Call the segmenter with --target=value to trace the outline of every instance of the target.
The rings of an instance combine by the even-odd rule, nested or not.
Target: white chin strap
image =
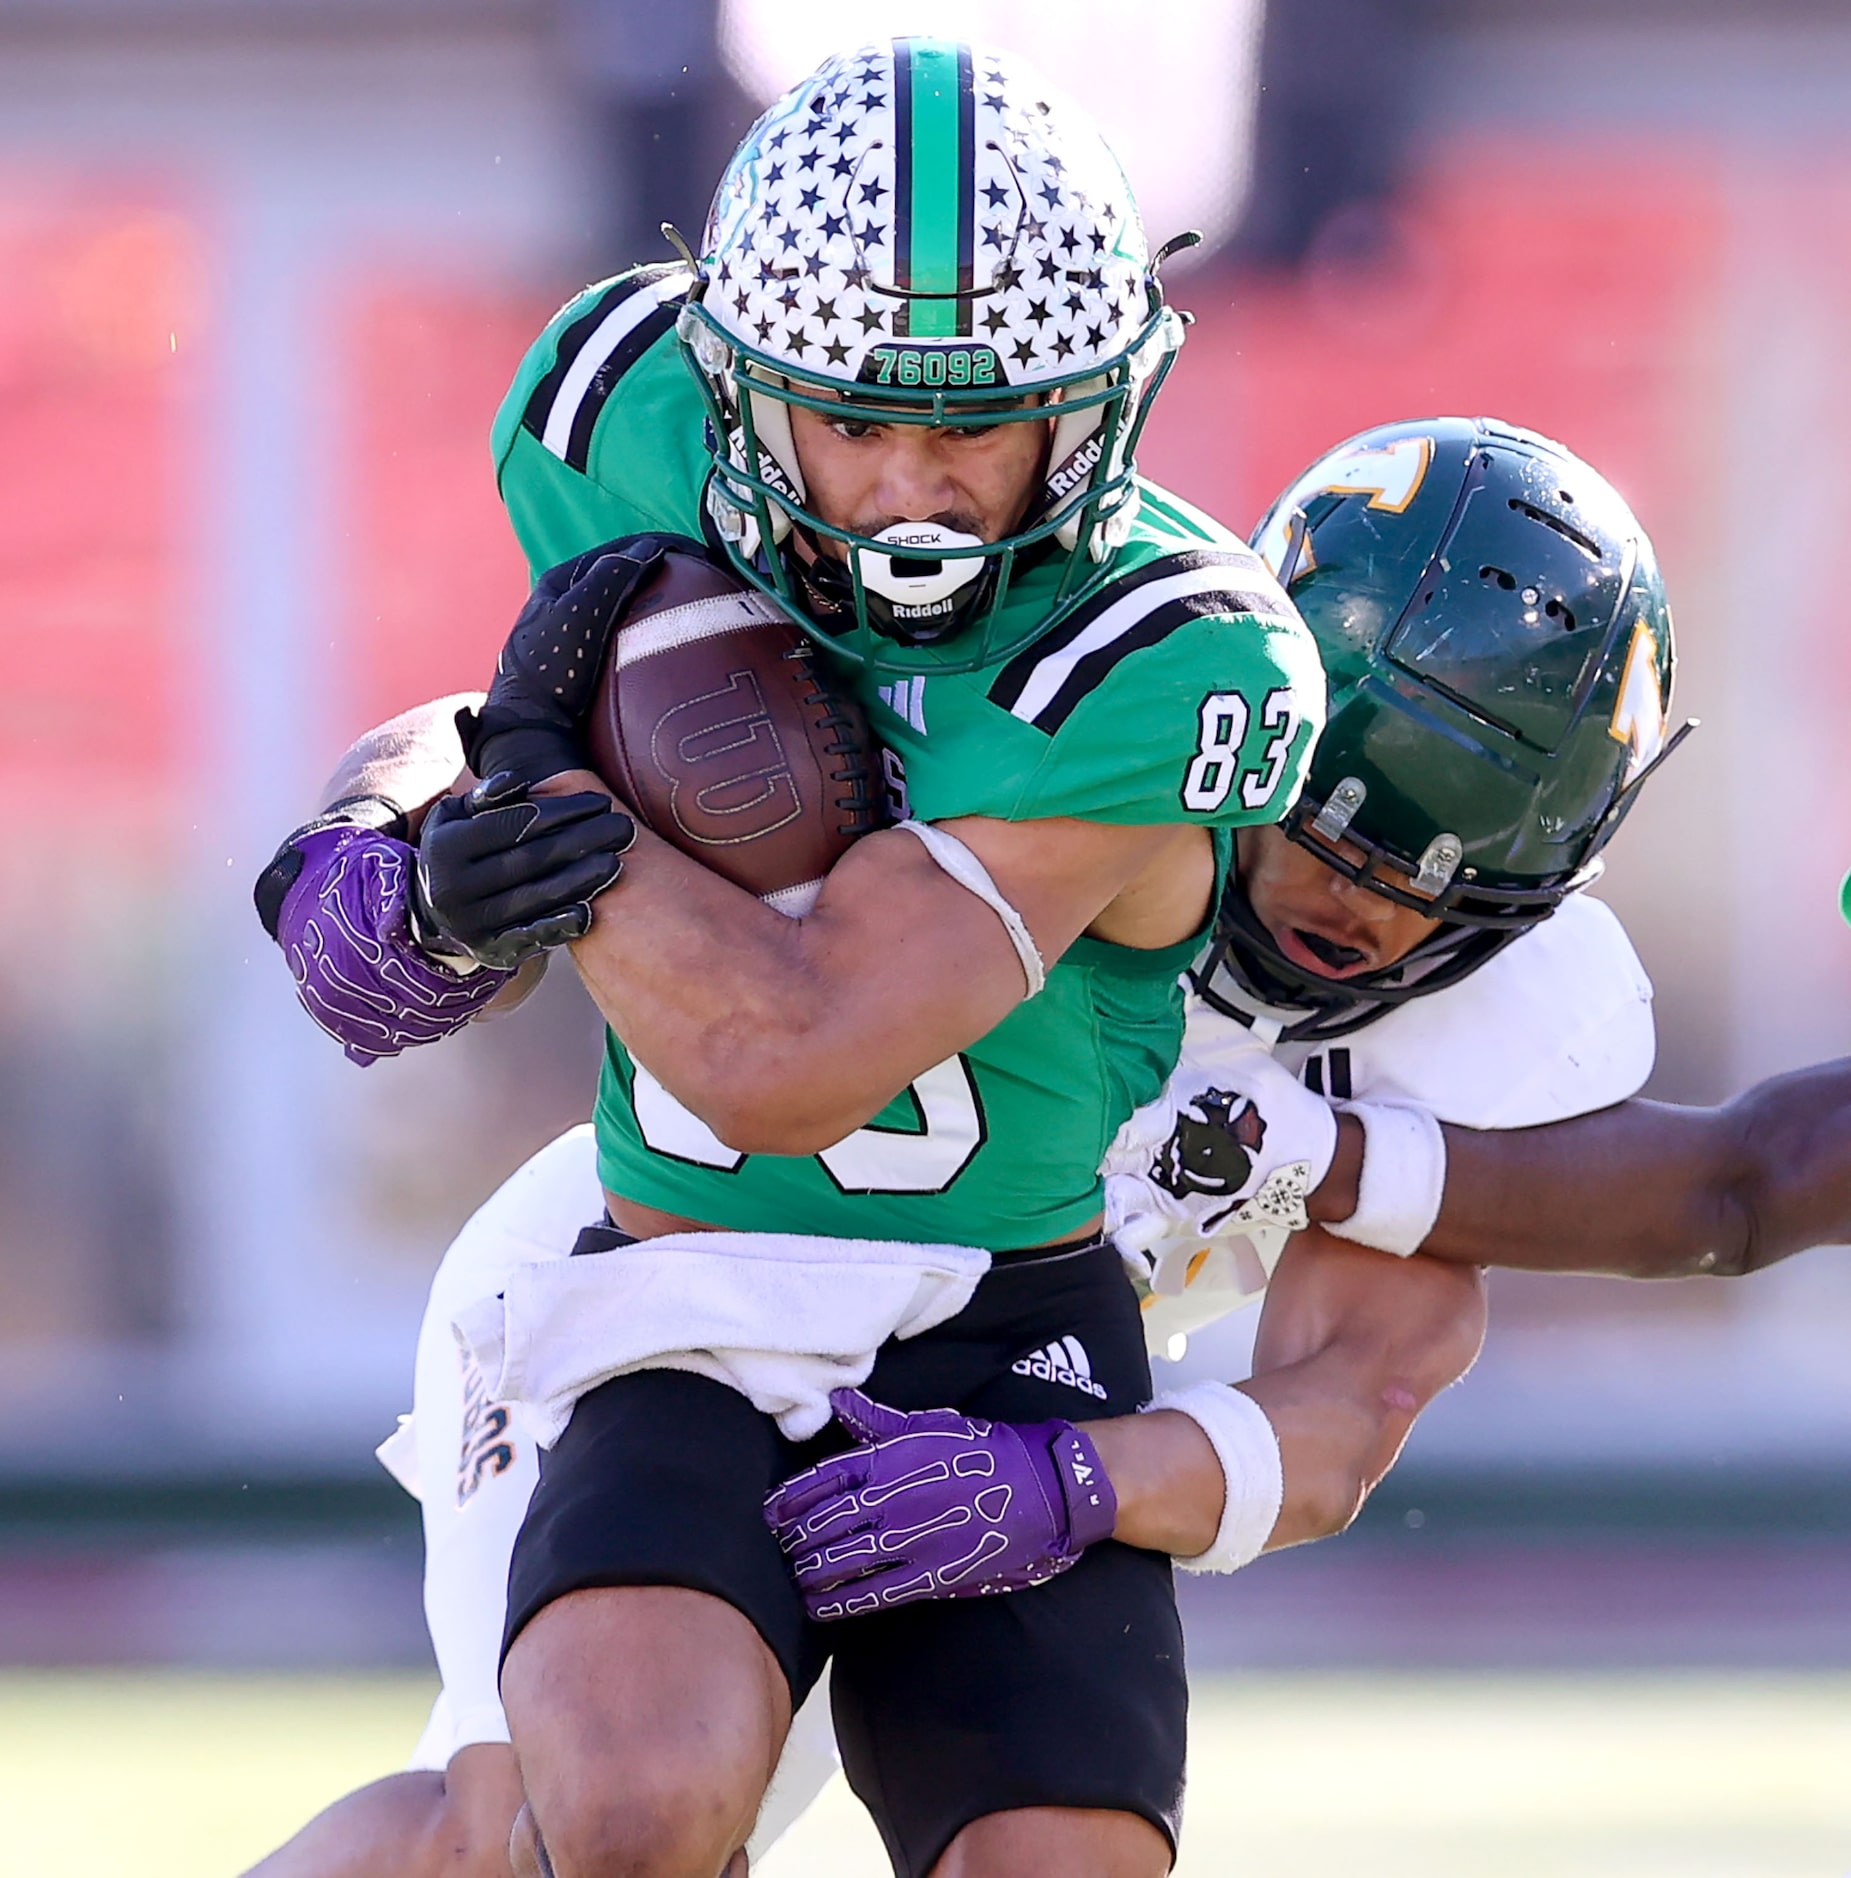
[[[946,609],[953,596],[983,575],[985,564],[980,556],[945,557],[948,550],[982,547],[982,539],[929,522],[906,522],[891,525],[872,538],[887,546],[887,553],[868,548],[855,549],[860,575],[867,588],[892,604],[902,617],[921,616]]]
[[[753,424],[760,447],[773,458],[800,498],[807,493],[794,442],[789,408],[782,400],[754,390],[749,392]]]
[[[780,400],[748,388],[752,419],[761,455],[760,464],[747,464],[743,428],[735,428],[730,434],[730,452],[735,464],[764,473],[766,457],[802,501],[806,492],[793,438],[788,407]],[[717,486],[709,486],[708,507],[722,535],[734,542],[747,560],[781,545],[793,524],[785,504],[774,497],[767,504],[772,536],[770,543],[761,542],[757,518],[725,496]],[[736,397],[737,384],[730,387]]]

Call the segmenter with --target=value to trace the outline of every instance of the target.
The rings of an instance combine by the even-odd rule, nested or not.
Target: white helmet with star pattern
[[[832,58],[771,107],[748,134],[720,180],[680,333],[707,397],[714,436],[709,510],[737,566],[847,655],[887,670],[972,670],[1013,652],[1097,586],[1136,509],[1132,447],[1184,328],[1161,298],[1134,200],[1118,163],[1088,119],[1010,56],[914,37]],[[993,543],[924,522],[868,538],[826,523],[808,507],[788,410],[794,404],[839,416],[846,400],[866,422],[977,426],[1033,420],[1048,428],[1040,490],[1014,532]],[[1042,598],[1046,605],[1014,608],[1011,630],[1000,621],[1004,597]],[[788,551],[793,527],[807,537],[809,560]]]

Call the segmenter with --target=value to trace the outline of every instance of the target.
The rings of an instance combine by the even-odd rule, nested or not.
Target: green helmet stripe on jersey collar
[[[970,334],[974,236],[972,72],[968,47],[938,40],[910,39],[895,43],[897,284],[924,298],[906,299],[896,319],[896,327],[914,338],[953,338]]]

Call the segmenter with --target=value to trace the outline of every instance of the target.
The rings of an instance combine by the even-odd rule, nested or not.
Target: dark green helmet
[[[1353,1028],[1387,1005],[1453,984],[1599,873],[1599,854],[1664,754],[1674,659],[1671,620],[1652,544],[1621,497],[1589,466],[1549,439],[1489,419],[1440,418],[1383,426],[1354,438],[1315,463],[1270,508],[1254,543],[1284,582],[1317,640],[1329,681],[1329,713],[1304,792],[1283,825],[1284,833],[1357,882],[1445,923],[1398,965],[1338,982],[1319,978],[1284,960],[1232,881],[1214,963],[1267,1002],[1313,1013],[1292,1035]]]

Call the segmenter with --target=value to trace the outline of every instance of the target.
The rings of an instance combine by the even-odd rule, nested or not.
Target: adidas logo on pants
[[[1058,1339],[1018,1360],[1011,1366],[1014,1373],[1075,1388],[1099,1400],[1106,1400],[1107,1390],[1093,1380],[1089,1360],[1083,1346],[1077,1338],[1069,1336]]]

